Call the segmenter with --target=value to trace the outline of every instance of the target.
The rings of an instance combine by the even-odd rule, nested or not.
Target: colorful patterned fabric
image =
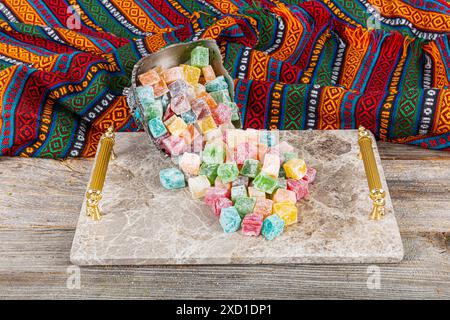
[[[136,126],[130,116],[122,90],[129,85],[132,67],[139,59],[171,43],[203,38],[216,39],[222,51],[226,68],[235,79],[236,100],[242,112],[244,127],[291,129],[322,129],[355,128],[362,125],[370,129],[378,139],[450,151],[450,5],[444,0],[325,0],[321,1],[269,0],[42,0],[0,0],[0,155],[12,155],[46,157],[93,156],[101,133],[112,124],[120,131],[135,131]]]

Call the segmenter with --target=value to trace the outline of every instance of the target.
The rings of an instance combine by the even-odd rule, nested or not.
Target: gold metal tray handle
[[[114,156],[113,148],[115,141],[114,127],[110,126],[105,133],[101,137],[95,159],[93,168],[90,179],[89,186],[86,196],[86,214],[96,221],[101,220],[101,213],[99,209],[99,203],[102,198],[102,192],[110,159]]]
[[[358,130],[358,143],[360,147],[360,155],[363,161],[366,175],[370,192],[370,197],[373,203],[373,207],[369,217],[372,220],[379,220],[384,217],[385,213],[385,192],[382,188],[381,182],[378,169],[375,158],[372,146],[372,140],[368,131],[364,127],[360,126]]]

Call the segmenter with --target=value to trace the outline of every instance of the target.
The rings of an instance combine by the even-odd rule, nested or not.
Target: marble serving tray
[[[368,220],[371,204],[362,160],[358,158],[357,130],[334,131],[282,131],[280,137],[298,148],[300,157],[318,170],[317,178],[311,189],[310,197],[298,204],[302,219],[297,225],[291,226],[279,237],[271,241],[258,237],[245,237],[239,232],[224,235],[217,219],[201,200],[193,200],[187,190],[169,191],[162,188],[159,182],[159,170],[173,165],[171,160],[158,151],[150,142],[144,133],[117,133],[115,149],[118,158],[110,162],[101,203],[102,221],[92,221],[85,213],[85,201],[82,206],[70,256],[72,263],[79,265],[140,265],[179,264],[275,264],[298,263],[330,264],[343,263],[397,263],[403,258],[403,247],[376,145],[373,143],[382,183],[386,192],[386,217],[379,221]]]

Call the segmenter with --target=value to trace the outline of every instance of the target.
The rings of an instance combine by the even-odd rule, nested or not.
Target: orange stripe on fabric
[[[5,97],[5,93],[8,88],[9,90],[8,86],[12,79],[18,66],[13,66],[0,71],[0,114],[1,116],[4,105],[3,107],[3,102]],[[2,127],[3,121],[2,123],[2,118],[0,115],[0,132],[2,131]]]
[[[370,4],[379,8],[381,15],[390,18],[396,18],[401,17],[405,18],[413,24],[414,26],[423,30],[445,32],[450,32],[450,20],[448,15],[437,12],[422,10],[406,3],[406,2],[398,0],[392,0],[388,1],[384,0],[368,0]]]
[[[237,13],[239,9],[235,4],[228,0],[212,0],[208,2],[223,13],[226,14],[233,14]]]
[[[21,0],[2,0],[13,13],[18,17],[21,22],[34,25],[39,25],[43,26],[46,25],[45,21],[41,19],[39,13],[29,4],[25,1]]]
[[[423,50],[431,56],[433,61],[434,71],[434,82],[433,87],[440,88],[445,87],[449,85],[449,78],[446,72],[446,67],[443,61],[442,62],[442,57],[438,48],[435,42],[429,42],[423,45]]]
[[[150,52],[155,52],[164,47],[167,43],[167,42],[164,37],[164,35],[163,33],[159,33],[151,36],[146,37],[145,40],[146,45]]]
[[[142,8],[133,1],[127,0],[110,0],[115,6],[119,10],[123,13],[127,20],[134,24],[136,27],[145,32],[160,32],[165,29],[160,28],[148,15]]]
[[[95,156],[96,151],[99,140],[101,136],[107,129],[111,124],[118,131],[128,122],[131,116],[129,109],[127,105],[125,96],[120,96],[115,101],[99,118],[97,118],[90,128],[86,135],[87,138],[85,147],[82,154],[83,157],[91,157]]]
[[[341,103],[344,96],[347,91],[343,88],[335,87],[331,86],[327,86],[323,88],[319,105],[318,112],[318,129],[324,130],[328,130],[337,129],[340,127],[340,111],[339,113]]]
[[[201,38],[206,39],[216,39],[224,28],[235,25],[236,23],[235,19],[232,17],[227,17],[222,19],[217,21],[217,22],[206,29],[203,33],[201,37]]]
[[[75,48],[81,51],[87,52],[99,56],[104,56],[105,52],[94,44],[90,39],[79,33],[73,30],[61,28],[54,28],[63,39],[66,42]]]
[[[270,58],[269,56],[261,52],[257,51],[253,51],[250,55],[250,62],[248,70],[249,70],[248,77],[248,79],[253,80],[261,80],[266,81],[268,77],[267,73],[269,70],[268,66]]]
[[[346,28],[344,34],[345,32],[346,37],[350,43],[344,60],[343,71],[340,82],[341,85],[348,89],[351,88],[357,74],[360,69],[361,64],[368,49],[371,37],[371,33],[368,31],[361,28],[354,29]]]
[[[303,26],[299,19],[295,17],[289,9],[285,5],[281,3],[277,3],[277,7],[272,8],[273,13],[280,15],[285,21],[286,27],[284,36],[284,40],[278,49],[270,55],[274,58],[283,61],[287,60],[297,49],[301,36],[305,31]]]
[[[27,64],[32,64],[34,68],[45,71],[52,71],[52,70],[57,59],[57,55],[49,56],[41,56],[34,53],[22,47],[10,45],[10,44],[0,42],[0,54],[4,55]]]
[[[361,25],[351,18],[334,4],[332,0],[323,0],[323,3],[333,12],[336,17],[352,25],[358,26],[362,26]]]
[[[439,96],[436,113],[435,120],[433,127],[433,133],[440,134],[450,132],[450,90],[446,89],[442,89]]]

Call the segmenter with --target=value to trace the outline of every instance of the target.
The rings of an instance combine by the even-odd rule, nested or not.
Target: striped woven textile
[[[235,79],[236,101],[241,109],[244,126],[254,128],[305,129],[349,129],[362,125],[371,130],[378,139],[450,151],[450,4],[443,0],[325,0],[321,1],[261,0],[0,0],[0,155],[46,157],[93,156],[101,134],[112,124],[120,131],[136,131],[122,92],[130,83],[130,71],[139,59],[169,44],[203,38],[216,39],[222,52],[226,68]]]

